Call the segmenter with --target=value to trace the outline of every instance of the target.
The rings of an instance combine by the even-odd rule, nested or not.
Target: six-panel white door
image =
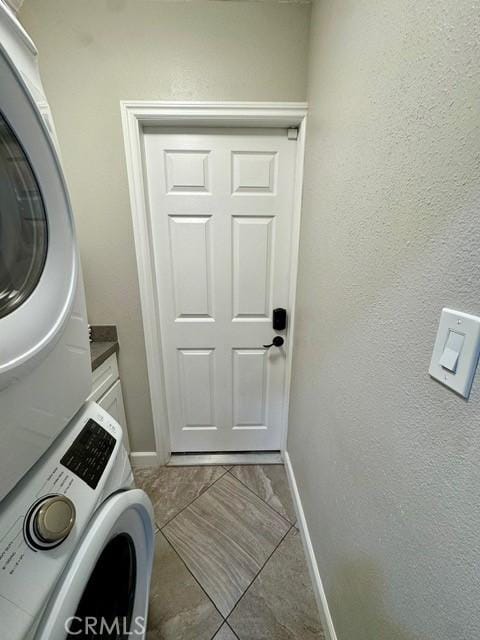
[[[288,139],[286,131],[277,129],[170,129],[148,128],[144,131],[145,157],[155,275],[158,297],[169,426],[172,452],[279,450],[281,446],[285,392],[285,366],[287,350],[292,348],[286,332],[274,332],[272,328],[272,309],[288,306],[290,281],[290,257],[296,142]],[[278,333],[286,338],[284,347],[265,348]]]

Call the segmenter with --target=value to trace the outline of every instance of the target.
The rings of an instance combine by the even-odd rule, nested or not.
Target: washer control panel
[[[90,419],[60,461],[60,463],[80,478],[89,486],[93,489],[96,489],[98,483],[101,478],[115,447],[116,439],[94,420]]]
[[[110,415],[95,403],[90,402],[85,405],[47,452],[0,504],[0,619],[2,623],[1,638],[6,628],[9,639],[16,640],[26,637],[28,629],[44,605],[47,597],[72,554],[96,507],[106,497],[103,493],[113,469],[122,440],[122,429]]]

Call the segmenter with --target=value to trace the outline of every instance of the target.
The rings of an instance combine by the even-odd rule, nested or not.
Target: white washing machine
[[[47,452],[1,504],[0,517],[0,607],[1,637],[10,640],[64,640],[68,638],[106,638],[144,640],[148,599],[154,547],[153,517],[151,503],[143,491],[131,488],[133,479],[127,454],[122,444],[122,429],[109,414],[94,403],[88,403]]]
[[[71,207],[55,143],[53,126],[39,76],[35,47],[8,7],[0,0],[0,500],[6,495],[50,446],[79,409],[90,391],[91,375],[86,310]]]

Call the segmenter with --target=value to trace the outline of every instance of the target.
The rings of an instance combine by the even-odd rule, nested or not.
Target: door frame
[[[172,126],[237,127],[298,128],[297,153],[294,186],[293,216],[290,266],[291,282],[288,305],[289,311],[289,333],[292,340],[294,332],[298,258],[307,113],[307,103],[277,102],[176,102],[154,101],[122,101],[120,105],[128,181],[145,341],[148,376],[152,408],[156,451],[152,456],[141,452],[139,458],[150,463],[166,464],[170,458],[171,450],[167,411],[161,336],[154,263],[151,240],[143,147],[143,125]],[[282,435],[282,455],[286,448],[293,348],[289,348],[286,364]]]

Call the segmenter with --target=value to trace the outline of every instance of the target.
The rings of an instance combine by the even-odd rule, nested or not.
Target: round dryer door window
[[[48,236],[47,218],[41,192],[29,161],[20,143],[0,112],[0,318],[10,314],[22,304],[34,290],[42,274],[47,254]]]
[[[17,381],[34,369],[53,348],[67,327],[77,290],[78,272],[78,261],[72,213],[61,166],[51,137],[44,123],[38,107],[23,81],[21,75],[4,52],[0,43],[0,182],[0,390]]]

